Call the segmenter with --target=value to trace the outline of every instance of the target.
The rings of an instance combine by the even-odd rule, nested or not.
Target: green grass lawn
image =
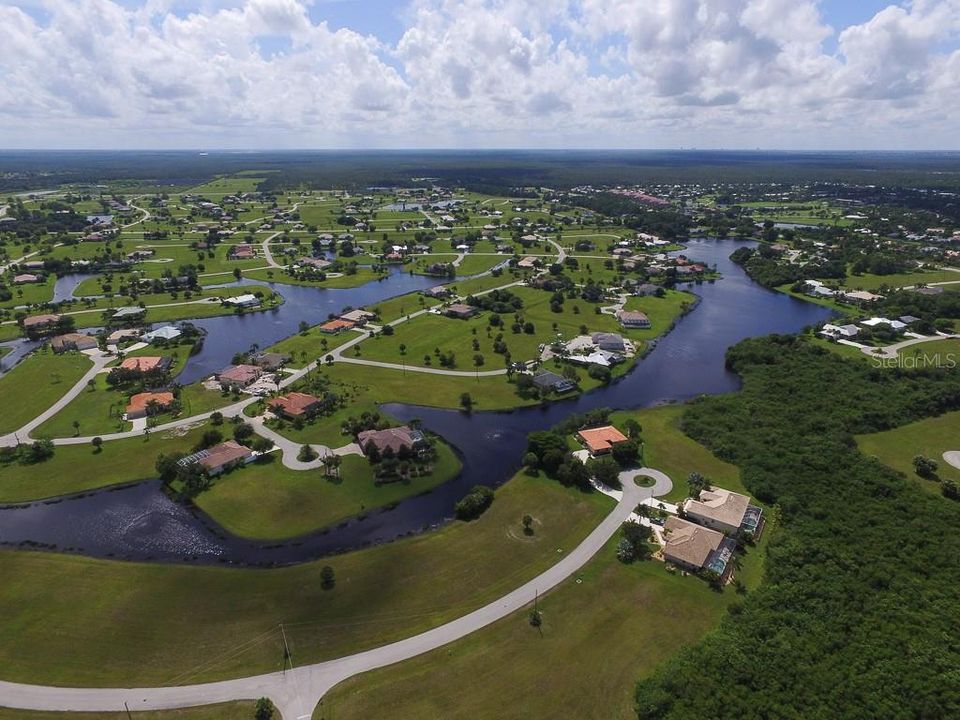
[[[127,392],[110,388],[106,381],[106,373],[96,375],[93,390],[85,389],[64,408],[54,416],[38,427],[34,434],[39,437],[61,438],[82,435],[101,435],[129,430],[133,425],[124,420],[123,416],[129,399]],[[74,426],[74,422],[80,423],[78,428]]]
[[[42,282],[17,285],[13,285],[11,279],[10,286],[12,296],[10,300],[0,301],[0,308],[11,308],[23,305],[41,304],[52,301],[56,277],[51,275]]]
[[[187,451],[196,443],[205,428],[195,428],[184,434],[166,432],[103,443],[100,453],[88,444],[57,446],[52,459],[33,465],[8,464],[0,466],[0,502],[13,503],[84,491],[104,486],[155,477],[155,460],[161,452]]]
[[[0,378],[0,394],[3,410],[0,414],[0,434],[15,431],[46,410],[76,384],[91,367],[91,360],[84,354],[71,352],[57,355],[48,350],[42,350],[24,359],[14,368]]]
[[[683,405],[666,405],[660,407],[636,411],[614,413],[610,418],[620,427],[623,421],[631,416],[641,424],[644,456],[644,464],[665,472],[674,483],[674,489],[664,498],[670,502],[676,502],[688,496],[687,478],[693,472],[698,472],[710,479],[717,485],[733,491],[748,494],[741,481],[739,468],[717,458],[706,448],[683,433],[678,424],[684,409]]]
[[[884,285],[891,287],[898,287],[941,282],[960,282],[960,272],[945,270],[937,270],[889,275],[874,275],[870,274],[856,275],[850,275],[845,282],[846,287],[853,289],[875,290]]]
[[[390,322],[428,307],[433,307],[441,303],[440,301],[423,295],[419,293],[409,293],[383,301],[369,307],[370,311],[376,311],[379,316],[379,322],[385,323]],[[444,284],[442,280],[438,280],[437,285]]]
[[[197,682],[280,670],[283,645],[278,626],[281,621],[296,664],[315,662],[404,638],[462,615],[502,595],[554,564],[562,553],[575,547],[612,508],[609,497],[570,490],[546,479],[519,476],[500,489],[491,508],[475,523],[455,522],[437,531],[306,565],[270,570],[127,563],[48,553],[0,550],[0,614],[7,618],[0,657],[4,680],[45,684],[127,686]],[[337,573],[334,590],[321,589],[320,570],[329,563]],[[521,519],[527,512],[535,517],[537,532],[532,538],[522,534]]]
[[[426,491],[454,477],[461,467],[459,461],[449,447],[441,443],[438,447],[438,457],[432,474],[407,481],[376,485],[372,468],[365,458],[353,455],[344,456],[339,478],[326,478],[322,469],[310,471],[295,471],[282,466],[279,453],[272,453],[263,460],[219,477],[211,489],[201,494],[196,500],[197,505],[230,532],[241,536],[262,539],[286,538],[304,534]]]
[[[650,561],[624,565],[615,560],[616,537],[580,572],[538,601],[544,623],[538,630],[531,626],[525,609],[454,643],[408,661],[352,678],[330,691],[312,715],[315,720],[345,720],[374,717],[389,707],[389,716],[398,720],[541,718],[584,718],[627,720],[632,717],[633,689],[636,679],[650,672],[657,664],[703,636],[720,621],[736,596],[731,587],[719,594],[694,577],[669,574],[661,562]],[[744,562],[760,566],[763,552],[754,550]]]
[[[908,346],[900,350],[898,354],[902,362],[927,367],[934,366],[950,368],[956,368],[960,362],[960,339],[940,339]]]
[[[310,328],[304,333],[296,333],[265,349],[270,352],[285,353],[290,355],[291,359],[287,365],[292,368],[300,368],[316,360],[323,358],[333,349],[357,337],[357,333],[348,331],[333,335],[321,332],[318,325]]]
[[[131,719],[136,720],[250,720],[254,719],[255,701],[236,701],[192,708],[158,711],[137,711],[128,713],[124,711],[91,713],[83,712],[51,712],[16,710],[0,707],[0,720],[127,720]]]
[[[942,454],[946,451],[960,450],[960,412],[950,412],[939,416],[926,419],[883,432],[855,436],[858,446],[864,454],[874,457],[890,467],[901,472],[932,492],[940,494],[939,483],[922,478],[916,474],[912,462],[915,455],[923,455],[936,461],[939,467],[937,473],[940,478],[950,478],[960,483],[960,471],[943,461]]]
[[[358,287],[376,279],[380,276],[368,267],[359,267],[354,275],[344,274],[338,277],[329,277],[322,281],[300,280],[289,275],[279,268],[249,270],[243,273],[244,277],[256,280],[279,283],[298,285],[334,288],[349,288]],[[222,278],[214,282],[223,282]]]

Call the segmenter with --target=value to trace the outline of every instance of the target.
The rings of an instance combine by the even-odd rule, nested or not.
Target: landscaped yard
[[[94,389],[86,388],[65,407],[35,430],[34,434],[39,437],[61,438],[66,437],[100,435],[129,430],[133,425],[123,419],[129,397],[126,392],[108,387],[105,373],[99,373],[94,380]]]
[[[951,412],[935,417],[926,419],[883,432],[856,436],[857,445],[864,454],[875,457],[888,466],[903,473],[929,491],[940,494],[940,486],[937,482],[922,478],[916,474],[912,461],[915,456],[922,455],[938,462],[937,475],[941,478],[948,478],[960,483],[960,469],[954,468],[943,460],[942,455],[945,451],[960,451],[960,412]]]
[[[274,671],[281,666],[284,651],[278,623],[283,622],[288,643],[298,666],[394,641],[453,619],[502,595],[547,568],[578,544],[612,508],[610,499],[598,494],[585,494],[545,479],[520,476],[498,490],[492,506],[477,522],[455,522],[435,532],[308,564],[276,570],[263,570],[104,561],[75,556],[0,549],[0,613],[18,621],[6,626],[0,656],[5,680],[40,684],[126,686],[197,682]],[[323,590],[319,571],[329,563],[336,572],[336,588]],[[536,518],[536,535],[524,536],[520,521],[527,512]],[[103,632],[104,617],[110,620],[110,633]]]
[[[73,352],[57,355],[46,349],[28,357],[0,378],[0,396],[3,400],[3,409],[0,413],[0,434],[15,431],[47,409],[75,385],[91,367],[91,360],[85,355]]]
[[[211,489],[196,497],[196,504],[229,531],[237,535],[261,539],[285,538],[304,534],[426,491],[454,477],[460,469],[460,463],[451,449],[443,443],[438,443],[438,455],[432,474],[403,481],[375,485],[373,470],[366,458],[354,455],[344,456],[338,478],[327,478],[323,470],[297,471],[282,466],[279,453],[272,453],[262,460],[219,477]]]

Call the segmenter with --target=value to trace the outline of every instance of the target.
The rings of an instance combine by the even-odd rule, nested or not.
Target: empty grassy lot
[[[545,479],[520,476],[498,490],[493,506],[475,523],[455,522],[437,531],[318,562],[273,571],[116,562],[47,553],[0,550],[0,613],[7,617],[0,657],[4,680],[35,683],[103,686],[189,683],[280,670],[284,654],[278,625],[281,621],[297,664],[315,662],[400,639],[458,617],[504,594],[545,569],[582,540],[612,506],[609,498],[596,494],[584,494]],[[334,590],[321,589],[320,570],[328,563],[337,573]],[[535,516],[537,531],[533,537],[524,536],[520,523],[525,512]]]
[[[885,285],[893,288],[943,282],[956,282],[960,285],[960,272],[945,270],[935,270],[933,271],[921,271],[909,273],[886,275],[874,275],[870,274],[856,275],[850,275],[845,282],[845,286],[851,289],[875,290]]]
[[[0,414],[0,433],[8,433],[18,429],[46,410],[76,384],[91,367],[91,362],[85,354],[70,352],[58,356],[47,350],[42,350],[26,358],[10,371],[0,378],[0,394],[3,410]]]
[[[912,462],[915,455],[923,455],[938,462],[937,476],[960,482],[960,471],[943,461],[942,454],[946,451],[960,450],[960,412],[951,412],[935,417],[926,419],[883,432],[855,436],[856,441],[862,453],[876,458],[886,465],[903,473],[933,493],[940,494],[940,488],[938,483],[922,478],[916,474]]]
[[[347,720],[374,717],[380,708],[389,707],[391,719],[406,720],[541,718],[631,719],[634,682],[665,659],[703,636],[719,622],[736,595],[730,587],[722,593],[714,592],[698,578],[669,574],[661,562],[650,561],[624,565],[615,560],[616,539],[612,540],[582,571],[539,600],[543,621],[539,630],[530,626],[527,610],[516,613],[457,642],[408,661],[352,678],[333,689],[315,710],[313,720]],[[763,551],[753,550],[743,564],[760,565]]]
[[[373,470],[366,458],[353,455],[345,456],[337,478],[325,477],[323,470],[297,471],[283,467],[278,453],[273,453],[263,460],[219,477],[211,489],[201,494],[195,503],[233,534],[259,539],[273,539],[293,537],[335,524],[340,521],[427,491],[454,477],[460,468],[460,463],[449,446],[440,444],[434,470],[430,475],[381,485],[375,485]]]
[[[103,443],[101,450],[97,453],[91,445],[57,446],[52,459],[33,465],[10,464],[0,467],[0,502],[13,503],[84,491],[104,486],[155,477],[155,460],[161,452],[186,451],[196,443],[205,428],[195,428],[183,435],[175,433],[160,433]]]
[[[116,712],[98,713],[72,712],[50,712],[15,710],[0,707],[0,720],[131,720],[194,720],[250,720],[254,718],[255,703],[251,701],[236,701],[192,708],[160,711],[144,711],[128,713],[122,710]]]

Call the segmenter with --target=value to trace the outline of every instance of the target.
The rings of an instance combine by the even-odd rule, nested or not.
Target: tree
[[[533,524],[534,520],[532,516],[528,514],[525,514],[522,519],[522,523],[525,535],[534,535]]]
[[[303,444],[298,453],[297,459],[302,462],[310,462],[316,459],[318,455],[316,451],[308,444]]]
[[[265,697],[261,697],[256,701],[254,713],[255,720],[271,720],[274,716],[274,707],[271,701]]]
[[[494,499],[494,492],[491,488],[477,485],[470,492],[455,505],[455,512],[458,519],[466,521],[472,520],[478,518],[492,503]]]
[[[97,436],[92,439],[91,443],[95,450],[95,452],[100,452],[102,448],[102,444],[103,442],[101,437]]]
[[[213,425],[218,426],[223,423],[224,417],[222,413],[218,411],[214,411],[210,416],[211,421]]]
[[[632,439],[638,439],[642,431],[642,427],[638,421],[632,418],[629,418],[622,424],[628,436]]]
[[[473,404],[472,396],[468,393],[462,393],[460,397],[460,405],[463,410],[468,413],[472,412]]]
[[[609,457],[603,458],[593,458],[587,461],[586,467],[592,477],[598,482],[608,487],[619,488],[621,485],[619,479],[620,467],[614,459]]]
[[[527,452],[523,457],[523,465],[525,466],[527,474],[532,475],[537,475],[538,458],[537,455],[532,452]]]
[[[335,576],[335,572],[332,566],[326,565],[321,570],[320,576],[321,578],[321,588],[325,590],[330,590],[334,588],[336,583]]]
[[[72,421],[72,426],[74,429],[74,435],[75,437],[79,435],[80,423],[77,419]]]
[[[698,497],[701,491],[711,489],[710,480],[698,472],[693,472],[689,474],[688,479],[689,497]]]
[[[611,449],[611,457],[622,467],[630,467],[636,465],[638,461],[640,452],[639,442],[632,438],[625,442],[615,443]]]
[[[935,479],[938,468],[938,463],[934,460],[921,455],[918,455],[913,458],[913,465],[917,474],[921,477],[928,479]]]

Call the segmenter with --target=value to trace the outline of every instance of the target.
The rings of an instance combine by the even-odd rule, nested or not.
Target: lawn
[[[325,478],[323,470],[297,471],[282,466],[279,453],[272,453],[261,461],[229,473],[217,479],[212,488],[198,496],[196,504],[232,534],[259,539],[273,539],[293,537],[336,524],[340,521],[424,492],[454,477],[460,469],[460,462],[449,447],[441,443],[438,447],[438,458],[432,474],[407,481],[376,485],[372,469],[366,458],[354,455],[344,456],[338,479]]]
[[[57,355],[47,350],[42,350],[26,358],[10,371],[0,378],[0,396],[3,400],[3,411],[0,415],[0,434],[15,431],[46,410],[76,384],[91,367],[91,362],[86,355],[73,352]]]
[[[10,300],[0,301],[0,308],[11,308],[23,305],[41,304],[49,302],[53,298],[54,288],[56,277],[51,275],[46,278],[44,282],[11,286],[12,296]]]
[[[129,397],[125,391],[110,388],[106,381],[106,373],[96,375],[94,389],[86,388],[64,408],[37,428],[34,433],[38,437],[46,437],[57,438],[96,435],[101,435],[129,430],[133,425],[123,419]],[[73,425],[79,423],[78,427]]]
[[[205,428],[195,428],[182,435],[173,431],[108,442],[104,442],[99,453],[89,444],[57,446],[52,459],[33,465],[8,464],[0,466],[0,503],[14,503],[79,492],[105,486],[155,477],[155,460],[161,452],[187,451],[196,443]]]
[[[928,271],[888,275],[876,275],[866,274],[849,276],[845,282],[846,287],[853,289],[861,289],[872,291],[877,289],[884,285],[891,287],[913,286],[919,284],[927,284],[941,282],[960,282],[960,272],[947,270]]]
[[[384,707],[396,720],[543,718],[633,719],[633,688],[637,678],[649,673],[657,664],[703,636],[723,618],[726,609],[737,597],[732,588],[718,594],[697,578],[668,573],[661,562],[650,561],[624,565],[615,560],[615,538],[581,572],[538,601],[543,621],[539,630],[530,626],[528,610],[520,611],[454,643],[408,661],[350,679],[330,691],[312,715],[315,720],[347,720],[380,716]],[[752,551],[744,564],[761,564],[762,551]]]
[[[266,349],[265,351],[289,354],[291,358],[287,365],[293,368],[300,368],[311,362],[325,357],[330,351],[343,344],[356,338],[357,334],[353,332],[344,332],[334,335],[321,332],[318,324],[308,329],[305,333],[299,332],[284,339]]]
[[[950,478],[960,483],[960,471],[943,461],[942,454],[946,451],[960,450],[960,412],[950,412],[939,416],[926,419],[883,432],[856,436],[857,445],[864,454],[875,457],[881,462],[904,474],[932,492],[940,494],[939,483],[922,478],[916,474],[912,462],[915,455],[922,455],[935,460],[939,465],[937,473],[940,478]]]
[[[940,340],[934,340],[905,347],[898,352],[901,365],[921,367],[944,367],[950,369],[956,368],[960,362],[960,339],[944,339]]]
[[[748,494],[741,481],[739,468],[717,458],[706,448],[684,434],[678,425],[684,410],[684,405],[666,405],[660,407],[630,412],[616,412],[611,417],[614,423],[621,427],[624,420],[631,417],[638,421],[642,428],[644,464],[665,472],[674,483],[674,489],[665,497],[668,502],[676,502],[688,496],[687,477],[693,472],[698,472],[712,480],[717,485],[733,491]]]
[[[0,720],[209,720],[250,720],[254,718],[255,703],[251,701],[235,701],[192,708],[158,711],[136,711],[129,713],[124,711],[91,713],[83,712],[51,712],[16,710],[0,707]]]
[[[281,621],[296,664],[316,662],[404,638],[462,615],[506,593],[555,563],[560,554],[575,547],[611,509],[609,497],[570,490],[546,479],[519,476],[498,490],[493,506],[475,523],[455,522],[433,532],[309,564],[270,570],[127,563],[40,552],[0,550],[0,614],[8,618],[0,651],[4,680],[45,684],[127,686],[198,682],[279,670],[282,663]],[[329,563],[337,573],[334,590],[321,589],[320,570]],[[535,516],[537,532],[532,538],[524,535],[519,522],[525,513]]]

